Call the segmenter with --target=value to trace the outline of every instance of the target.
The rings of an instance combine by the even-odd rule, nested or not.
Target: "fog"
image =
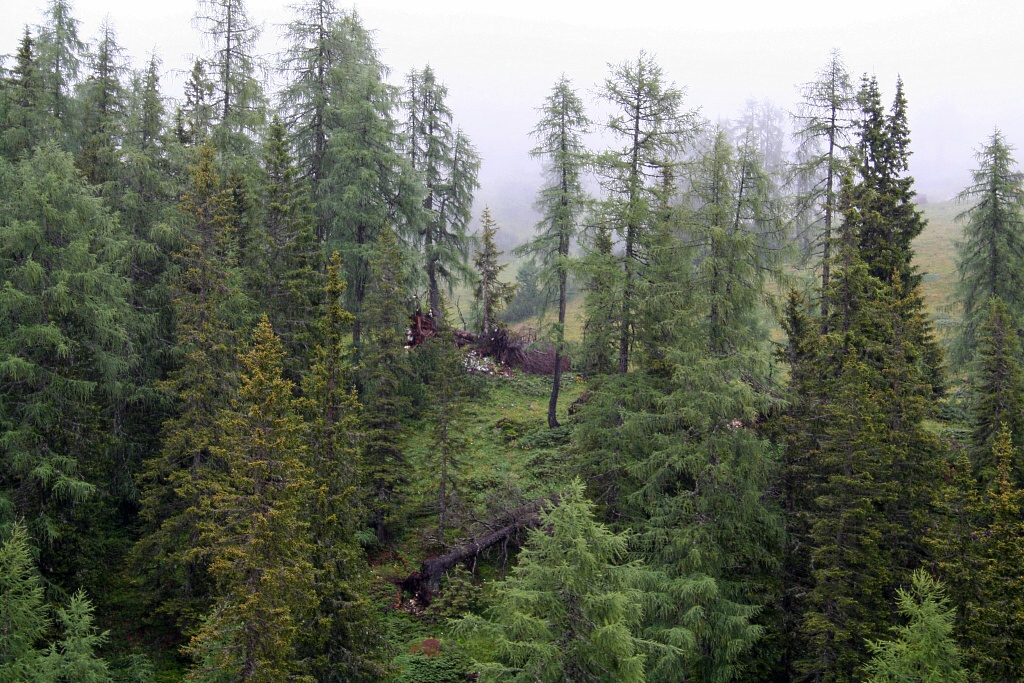
[[[355,5],[366,26],[375,31],[377,42],[397,84],[409,70],[429,63],[448,86],[456,123],[471,137],[483,159],[476,213],[489,203],[499,224],[521,234],[532,225],[531,200],[541,180],[539,165],[528,157],[537,108],[561,73],[569,76],[597,112],[595,89],[607,74],[609,64],[634,59],[641,49],[654,54],[669,80],[686,89],[686,105],[713,121],[738,116],[746,100],[767,98],[784,109],[793,110],[798,100],[797,86],[812,79],[833,48],[839,48],[854,79],[866,72],[877,76],[886,101],[891,100],[897,75],[902,76],[908,97],[913,156],[910,163],[919,194],[933,201],[951,197],[968,182],[975,151],[998,125],[1018,150],[1024,141],[1024,81],[1017,73],[1024,60],[1024,3],[1019,0],[932,0],[925,2],[866,0],[853,4],[778,1],[756,5],[725,1],[694,10],[691,3],[622,2],[521,0],[511,3],[459,0],[375,0]],[[111,0],[104,2],[79,0],[73,6],[83,40],[90,41],[107,14],[137,66],[154,50],[164,59],[166,93],[179,95],[192,55],[203,54],[204,47],[191,19],[196,7],[190,3]],[[0,29],[0,53],[15,53],[23,26],[41,22],[41,4],[4,0],[4,21]],[[280,28],[291,17],[288,8],[268,0],[248,0],[249,17],[264,24],[263,51],[271,54],[280,47]]]

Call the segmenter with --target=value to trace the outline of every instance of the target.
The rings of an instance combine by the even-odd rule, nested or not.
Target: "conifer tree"
[[[996,464],[992,457],[994,441],[1005,425],[1014,443],[1024,443],[1024,374],[1020,366],[1020,343],[1018,334],[1006,306],[1001,299],[991,299],[989,306],[988,317],[977,333],[977,354],[971,378],[973,403],[971,411],[971,453],[976,472],[982,481],[992,481],[996,473]],[[1015,479],[1020,482],[1021,476],[1015,473]]]
[[[261,29],[250,20],[244,0],[201,0],[194,21],[209,41],[211,51],[205,65],[211,78],[213,97],[211,101],[215,124],[211,142],[222,152],[242,158],[252,151],[266,118],[266,102],[262,84],[257,76],[258,60],[255,50]]]
[[[133,245],[129,237],[80,176],[71,159],[52,142],[36,149],[34,156],[0,170],[0,280],[4,281],[0,297],[0,422],[0,505],[4,518],[24,517],[33,536],[46,542],[46,549],[67,529],[71,508],[110,483],[105,477],[119,467],[112,406],[136,390],[132,375],[137,363],[138,317],[130,304],[131,288],[125,272],[126,257]]]
[[[796,135],[800,142],[803,154],[798,171],[805,187],[799,198],[802,207],[810,212],[808,246],[813,253],[820,253],[820,259],[814,264],[821,269],[821,293],[829,287],[834,223],[838,214],[838,195],[840,178],[847,170],[847,160],[855,106],[854,94],[848,71],[838,50],[833,50],[826,65],[819,71],[815,80],[802,86],[802,101],[796,119],[798,128]],[[829,314],[827,301],[823,298],[821,304],[821,316],[824,320]]]
[[[11,683],[30,683],[40,679],[43,653],[36,646],[42,639],[50,624],[44,603],[44,591],[42,582],[32,560],[27,530],[22,524],[16,523],[9,527],[9,535],[0,546],[0,625],[0,678]]]
[[[416,225],[423,250],[428,287],[430,316],[440,316],[441,282],[451,283],[469,273],[466,264],[469,246],[467,230],[471,217],[473,194],[478,185],[477,176],[480,160],[468,137],[460,130],[453,127],[453,115],[445,100],[448,94],[448,88],[438,80],[429,64],[421,70],[413,70],[407,77],[403,105],[407,114],[404,131],[405,135],[406,155],[413,170],[418,173],[424,189],[422,204],[423,212]]]
[[[623,240],[621,267],[623,271],[622,290],[618,293],[619,311],[614,320],[618,334],[618,373],[623,374],[629,371],[631,348],[634,336],[634,310],[638,300],[637,283],[643,280],[641,271],[657,203],[651,192],[663,170],[675,163],[680,144],[694,126],[693,115],[680,111],[684,92],[674,85],[665,83],[662,69],[649,54],[641,52],[636,60],[611,66],[611,73],[602,86],[600,96],[614,108],[605,126],[617,143],[622,145],[597,155],[595,165],[607,198],[602,206],[601,220]]]
[[[970,576],[973,599],[965,605],[962,633],[968,644],[966,651],[967,659],[981,680],[1003,683],[1020,680],[1024,658],[1024,579],[1019,570],[1020,559],[1024,554],[1024,493],[1015,481],[1012,473],[1017,453],[1011,442],[1009,430],[1004,426],[995,439],[993,447],[997,470],[977,515],[982,522],[981,531],[975,529],[971,536],[974,541],[973,551],[963,559],[975,559],[975,573]]]
[[[583,484],[577,479],[566,488],[557,504],[541,513],[540,529],[531,530],[511,576],[497,587],[497,602],[483,617],[467,616],[456,623],[455,632],[476,645],[480,658],[489,663],[483,668],[484,680],[525,682],[644,681],[645,653],[652,646],[639,636],[646,587],[653,577],[640,563],[628,561],[628,535],[614,533],[594,519],[594,505],[585,498]]]
[[[361,398],[367,420],[367,428],[364,454],[366,487],[369,491],[369,518],[379,541],[384,542],[393,528],[393,519],[398,507],[400,486],[406,479],[406,459],[399,442],[403,420],[409,408],[409,399],[405,390],[412,377],[412,368],[405,348],[407,331],[406,288],[409,273],[398,237],[392,229],[384,229],[371,256],[370,269],[372,285],[367,292],[366,318],[369,342],[361,364],[363,369],[360,374]]]
[[[198,146],[209,142],[215,114],[213,98],[213,83],[208,79],[206,66],[202,60],[196,58],[185,85],[184,103],[177,111],[176,136],[182,145],[191,146]]]
[[[199,534],[196,545],[185,552],[207,561],[214,584],[214,601],[187,649],[197,664],[188,677],[192,680],[222,680],[225,674],[238,681],[281,681],[300,671],[294,651],[300,627],[315,605],[313,551],[303,510],[312,484],[305,460],[305,424],[296,410],[291,383],[282,377],[283,348],[265,315],[254,330],[252,349],[241,358],[244,367],[238,395],[231,409],[220,412],[216,423],[222,439],[209,450],[218,463],[199,484],[201,495],[189,510]]]
[[[117,43],[117,34],[111,22],[107,19],[100,27],[100,36],[89,58],[89,76],[80,84],[81,120],[80,141],[77,152],[78,165],[90,183],[98,187],[101,195],[106,197],[112,190],[106,186],[117,179],[127,111],[128,99],[123,80],[127,72],[126,59],[123,48]]]
[[[1012,327],[1019,330],[1024,322],[1024,175],[1016,167],[1013,150],[997,128],[986,144],[976,155],[979,167],[972,172],[972,183],[957,196],[958,201],[972,204],[956,217],[964,226],[964,240],[957,243],[957,270],[960,278],[955,291],[955,300],[960,306],[961,324],[951,352],[952,360],[961,366],[970,362],[978,344],[979,329],[984,323],[987,313],[988,300],[992,297],[1000,298],[1007,310]]]
[[[364,310],[373,246],[382,232],[390,225],[401,235],[409,236],[421,212],[419,204],[421,195],[407,163],[399,151],[398,124],[393,115],[399,91],[385,82],[386,68],[378,59],[368,33],[358,22],[358,16],[352,15],[337,29],[344,32],[346,59],[335,66],[336,77],[344,82],[344,88],[333,94],[324,168],[318,201],[320,217],[330,221],[322,239],[341,252],[347,275],[349,308],[356,316],[352,340],[357,349],[361,348],[366,314]]]
[[[551,333],[555,349],[553,386],[548,408],[548,424],[551,429],[560,426],[556,416],[564,355],[566,311],[568,296],[569,256],[571,247],[577,236],[580,218],[586,202],[581,180],[586,153],[582,137],[589,131],[590,122],[585,114],[582,102],[566,77],[562,75],[540,109],[541,117],[532,134],[538,145],[531,150],[531,156],[545,159],[548,179],[535,204],[543,211],[543,217],[537,226],[538,234],[520,250],[540,257],[547,288],[558,287],[558,319]]]
[[[322,290],[319,249],[314,236],[306,189],[297,179],[297,170],[286,141],[286,131],[276,115],[270,125],[264,145],[263,172],[261,194],[262,216],[246,266],[257,298],[262,304],[291,358],[285,361],[289,376],[298,377],[300,367],[305,364],[312,349],[314,311]]]
[[[29,153],[42,139],[46,113],[43,107],[43,94],[36,44],[28,27],[26,27],[16,55],[14,68],[7,71],[0,85],[0,149],[4,157],[12,162]]]
[[[87,49],[77,34],[80,21],[71,16],[72,9],[69,0],[51,0],[45,12],[45,23],[38,28],[36,44],[38,57],[37,73],[40,79],[45,107],[50,116],[45,132],[60,136],[59,143],[67,149],[70,145],[75,123],[75,101],[73,97],[73,89],[77,82],[82,57]]]
[[[240,278],[233,267],[235,221],[234,200],[217,167],[214,149],[206,144],[199,149],[199,161],[190,171],[190,183],[179,208],[184,227],[173,256],[174,268],[167,270],[175,322],[175,367],[158,386],[174,404],[171,416],[163,423],[160,453],[148,462],[143,477],[142,515],[147,531],[134,549],[135,566],[151,590],[150,597],[182,625],[192,625],[206,607],[207,576],[204,563],[188,552],[199,536],[190,511],[202,496],[201,483],[217,465],[212,450],[222,439],[217,413],[229,405],[237,390],[238,366],[233,350],[238,348],[239,330],[246,326],[248,303],[242,294]]]
[[[917,300],[904,294],[897,271],[888,284],[871,275],[869,266],[861,260],[847,202],[838,258],[828,292],[830,317],[823,326],[827,334],[811,334],[808,321],[792,317],[788,327],[800,336],[792,341],[794,406],[787,421],[787,508],[793,547],[801,549],[787,556],[785,575],[789,594],[799,597],[786,607],[800,621],[790,660],[799,675],[826,681],[854,681],[867,658],[864,642],[882,638],[890,610],[884,596],[907,577],[905,572],[923,558],[922,536],[929,523],[928,512],[939,444],[921,426],[932,390],[922,369],[920,347],[913,342],[922,326]],[[844,201],[848,201],[849,182],[844,184]]]
[[[485,207],[481,220],[481,230],[480,241],[474,259],[477,280],[474,295],[479,312],[480,320],[478,328],[485,335],[493,332],[498,324],[498,314],[511,302],[515,295],[516,285],[500,281],[501,273],[508,265],[500,265],[498,259],[504,253],[496,248],[495,237],[498,227],[491,215],[489,207]]]
[[[67,608],[56,608],[56,621],[62,632],[62,637],[51,644],[42,661],[42,673],[38,680],[49,681],[74,681],[84,683],[113,683],[107,663],[94,652],[108,640],[108,632],[98,632],[93,623],[93,605],[80,589],[71,597]]]
[[[362,486],[363,415],[354,391],[355,374],[350,361],[346,336],[354,317],[343,309],[344,283],[339,255],[335,251],[328,266],[323,307],[319,328],[319,342],[314,351],[312,366],[304,382],[300,405],[309,429],[309,460],[313,484],[307,506],[313,550],[311,560],[315,570],[316,606],[304,631],[298,652],[311,663],[312,674],[321,682],[376,680],[382,675],[382,638],[368,594],[368,573],[364,554],[355,541],[355,534],[364,528],[367,501]]]
[[[906,625],[892,627],[895,640],[875,641],[868,645],[874,656],[866,667],[868,683],[965,683],[970,679],[961,664],[960,653],[952,637],[954,610],[949,604],[942,585],[920,568],[911,575],[911,590],[898,589],[897,598],[898,611],[909,621]]]

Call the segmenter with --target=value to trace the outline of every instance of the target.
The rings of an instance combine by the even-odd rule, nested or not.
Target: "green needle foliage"
[[[540,527],[531,531],[511,576],[497,587],[497,602],[483,617],[467,616],[455,623],[454,630],[486,663],[482,670],[483,680],[525,682],[644,682],[645,651],[652,645],[638,637],[646,590],[655,577],[638,562],[627,562],[628,535],[614,533],[593,518],[594,505],[584,497],[584,486],[578,479],[567,487],[556,505],[542,512]]]
[[[252,349],[242,357],[242,382],[232,409],[223,411],[216,422],[222,439],[209,450],[216,464],[198,486],[202,494],[189,511],[200,537],[188,553],[207,562],[214,587],[214,601],[187,649],[196,662],[188,680],[207,681],[233,680],[274,683],[299,672],[295,649],[300,627],[315,606],[314,573],[309,525],[303,514],[312,483],[306,462],[305,425],[295,406],[291,382],[282,377],[284,349],[264,316],[254,331]]]
[[[138,314],[130,307],[131,285],[126,276],[132,241],[75,170],[71,158],[51,142],[15,166],[0,166],[0,385],[0,519],[0,524],[8,524],[12,513],[26,520],[33,536],[50,544],[66,530],[71,508],[96,492],[96,485],[106,485],[115,466],[118,451],[112,406],[134,393],[132,374],[137,362]]]
[[[43,601],[44,595],[43,584],[32,559],[27,531],[23,524],[16,524],[11,528],[11,532],[0,547],[0,626],[0,679],[14,683],[27,683],[38,680],[43,652],[35,647],[51,625]]]
[[[495,238],[498,227],[491,214],[489,208],[485,207],[481,220],[481,229],[480,242],[474,257],[477,280],[474,295],[478,310],[479,320],[478,330],[484,334],[491,334],[496,328],[500,312],[513,300],[517,288],[515,284],[501,282],[501,272],[508,266],[499,264],[499,258],[504,252],[497,249]]]
[[[997,466],[992,456],[996,439],[1003,427],[1008,428],[1014,444],[1020,444],[1024,438],[1024,373],[1020,366],[1020,338],[1006,305],[999,299],[991,299],[987,319],[977,332],[977,351],[971,379],[972,402],[970,444],[975,470],[981,481],[988,482],[995,478]],[[1019,473],[1015,478],[1021,480]]]
[[[961,366],[969,363],[979,342],[978,336],[987,314],[987,302],[992,297],[1000,298],[1006,307],[1014,328],[1019,329],[1024,321],[1024,191],[1024,174],[1017,170],[1012,147],[1006,141],[1002,133],[996,128],[986,145],[977,153],[978,168],[972,171],[972,184],[959,193],[957,200],[972,204],[956,217],[964,226],[964,240],[957,243],[957,270],[960,278],[955,291],[955,299],[961,310],[961,326],[952,346],[952,360]]]
[[[900,614],[907,619],[907,624],[892,628],[895,640],[869,642],[869,649],[874,655],[866,667],[867,683],[966,683],[970,679],[961,664],[960,653],[952,636],[955,609],[948,604],[942,584],[920,569],[912,574],[910,591],[900,588],[897,593],[897,606]]]

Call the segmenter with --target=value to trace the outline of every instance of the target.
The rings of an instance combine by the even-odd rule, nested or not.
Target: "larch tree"
[[[325,168],[317,200],[319,216],[330,216],[330,229],[324,234],[327,245],[341,254],[348,283],[348,308],[354,314],[353,341],[358,353],[364,342],[365,307],[373,248],[380,235],[390,226],[410,241],[421,214],[421,191],[400,149],[398,122],[394,119],[399,90],[386,83],[387,69],[379,60],[368,32],[354,15],[345,19],[340,40],[346,51],[345,59],[333,67],[345,87],[333,90],[328,142],[325,151]]]
[[[36,46],[38,57],[37,72],[40,78],[45,107],[50,116],[46,130],[51,135],[55,134],[61,137],[61,144],[66,148],[70,145],[75,123],[75,102],[73,92],[78,79],[81,62],[87,48],[78,35],[79,20],[73,17],[69,0],[52,0],[45,11],[45,23],[38,27]]]
[[[70,157],[51,141],[13,167],[5,164],[0,171],[0,295],[0,421],[0,497],[3,516],[25,518],[33,535],[51,549],[71,520],[70,509],[110,484],[105,476],[120,469],[111,405],[135,392],[134,371],[138,362],[139,317],[130,305],[131,287],[125,268],[133,244],[131,238],[79,174]]]
[[[871,642],[868,647],[874,655],[866,667],[867,683],[967,683],[969,677],[961,662],[961,654],[952,636],[955,609],[949,604],[943,585],[923,570],[917,570],[912,574],[910,590],[900,588],[897,593],[897,609],[909,623],[891,628],[895,639]]]
[[[656,206],[652,193],[664,168],[674,166],[682,141],[694,131],[694,115],[681,111],[683,90],[665,81],[662,69],[648,53],[641,52],[637,59],[610,66],[611,72],[600,88],[600,96],[613,108],[605,126],[613,141],[613,148],[596,155],[595,168],[606,196],[601,208],[601,220],[622,239],[621,267],[624,272],[615,323],[618,334],[618,373],[629,372],[638,282],[644,280],[641,272]]]
[[[440,316],[441,286],[445,281],[449,286],[469,273],[467,264],[470,242],[467,230],[471,217],[473,194],[478,186],[479,157],[467,136],[453,125],[453,114],[445,101],[448,95],[448,88],[438,80],[429,64],[421,70],[414,69],[407,77],[402,105],[407,113],[404,128],[405,155],[423,186],[422,213],[415,225],[422,250],[427,281],[430,316]]]
[[[557,321],[551,335],[555,350],[553,385],[548,407],[548,424],[550,428],[558,427],[557,410],[565,346],[565,329],[570,265],[570,249],[577,237],[580,220],[587,204],[587,197],[582,188],[582,178],[587,156],[583,139],[591,127],[579,95],[572,89],[570,80],[563,75],[557,82],[539,110],[541,117],[532,133],[537,144],[531,151],[531,156],[542,159],[545,164],[546,181],[537,198],[536,205],[544,214],[537,226],[537,234],[520,251],[539,256],[546,289],[558,287],[558,310]]]
[[[558,503],[541,512],[540,528],[531,531],[510,576],[496,587],[497,602],[483,617],[465,616],[455,624],[455,632],[472,644],[473,651],[483,662],[483,680],[517,682],[644,682],[646,652],[654,647],[639,635],[646,589],[655,577],[637,561],[628,561],[628,534],[616,534],[594,519],[594,505],[585,497],[583,484],[577,479],[561,494]]]
[[[970,204],[956,219],[964,225],[963,240],[956,243],[958,280],[953,298],[960,310],[961,324],[952,346],[951,355],[953,362],[961,366],[970,362],[978,345],[979,329],[984,322],[989,298],[1001,298],[1015,330],[1024,325],[1024,174],[1017,169],[1012,148],[997,128],[976,156],[979,165],[972,173],[972,183],[957,196],[958,201]]]
[[[848,156],[856,106],[855,96],[849,73],[838,50],[833,50],[826,65],[817,73],[816,79],[802,86],[800,107],[795,117],[800,150],[797,172],[800,180],[799,202],[802,214],[806,215],[808,234],[805,239],[809,255],[815,268],[820,268],[822,293],[828,287],[833,253],[834,223],[838,210],[839,179],[848,168]],[[829,315],[827,299],[821,298],[821,316],[824,320]]]
[[[215,123],[212,142],[221,151],[241,158],[251,153],[266,118],[266,99],[258,71],[260,67],[255,48],[261,30],[249,17],[244,0],[201,0],[194,21],[208,41],[211,49],[205,63],[213,88],[212,106]]]

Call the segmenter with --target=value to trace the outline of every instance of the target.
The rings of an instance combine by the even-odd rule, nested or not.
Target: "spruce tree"
[[[303,512],[312,484],[306,460],[304,421],[296,411],[291,382],[282,377],[284,351],[265,315],[254,330],[252,348],[242,356],[242,378],[236,401],[216,419],[221,438],[210,454],[218,463],[198,485],[201,495],[189,510],[198,533],[197,544],[185,552],[208,563],[213,583],[213,603],[187,648],[196,663],[189,680],[223,680],[224,673],[239,681],[279,681],[300,672],[294,650],[301,626],[315,605],[313,550]]]
[[[128,104],[128,96],[123,82],[127,72],[126,58],[123,48],[117,43],[117,33],[108,19],[101,25],[99,38],[93,51],[89,56],[89,76],[79,85],[81,106],[81,126],[77,156],[78,165],[90,183],[97,186],[102,196],[110,194],[112,189],[107,186],[117,180]]]
[[[498,227],[491,215],[489,207],[485,207],[481,220],[481,228],[480,241],[474,257],[477,281],[474,291],[474,296],[479,313],[479,323],[477,327],[483,335],[494,333],[498,323],[498,314],[511,302],[515,295],[516,285],[502,282],[500,273],[508,266],[499,264],[499,258],[504,252],[498,250],[495,241]]]
[[[1018,330],[1024,321],[1024,175],[1016,167],[1013,150],[997,128],[985,145],[976,155],[979,167],[972,172],[972,183],[957,196],[958,201],[971,203],[956,219],[964,225],[964,240],[957,243],[957,270],[960,278],[955,291],[955,300],[960,309],[961,323],[951,353],[953,361],[962,366],[970,362],[978,344],[979,329],[984,322],[990,297],[999,297],[1007,309],[1012,326]]]
[[[369,491],[369,519],[379,542],[384,542],[394,530],[394,518],[397,512],[401,485],[406,479],[406,459],[400,443],[403,421],[410,407],[407,387],[412,377],[412,368],[405,348],[408,322],[405,306],[409,273],[401,246],[394,230],[385,229],[374,248],[370,262],[371,286],[367,293],[366,317],[369,343],[362,359],[359,381],[361,388],[360,398],[365,410],[367,429],[364,448],[365,484]]]
[[[1001,299],[991,299],[987,319],[977,332],[977,353],[971,377],[972,404],[970,418],[971,425],[970,442],[975,471],[983,482],[992,481],[996,474],[997,465],[992,457],[995,440],[1002,429],[1007,428],[1015,445],[1024,442],[1024,374],[1020,366],[1020,340],[1007,308]],[[1021,481],[1020,473],[1015,473],[1015,480]]]
[[[43,94],[36,44],[28,27],[26,27],[16,55],[14,68],[8,70],[0,84],[0,132],[0,151],[6,159],[12,162],[29,153],[42,139],[46,114],[43,108]]]
[[[1024,581],[1019,570],[1020,559],[1024,554],[1024,492],[1015,481],[1013,475],[1017,453],[1011,442],[1009,430],[1004,426],[995,439],[993,448],[997,471],[978,510],[980,529],[976,528],[971,535],[974,547],[964,560],[974,559],[976,571],[970,576],[973,599],[965,606],[962,633],[968,644],[966,651],[968,661],[981,680],[1007,683],[1020,680],[1024,667]]]
[[[239,332],[247,324],[249,303],[242,293],[240,277],[233,266],[235,215],[232,193],[226,188],[212,146],[201,146],[198,163],[190,169],[190,182],[178,209],[183,226],[172,257],[174,267],[166,272],[173,306],[175,347],[172,351],[176,365],[158,387],[173,404],[172,413],[162,426],[160,454],[148,461],[142,477],[142,515],[146,529],[134,551],[135,567],[149,589],[149,597],[183,626],[191,626],[206,607],[208,585],[205,563],[188,551],[198,538],[194,516],[189,512],[203,495],[201,484],[218,466],[212,450],[223,438],[216,417],[233,399],[238,385],[238,364],[234,351],[239,345]]]
[[[355,372],[351,365],[347,335],[354,317],[343,309],[344,283],[339,255],[335,251],[328,266],[323,307],[311,368],[305,379],[300,406],[309,428],[308,459],[313,483],[306,507],[313,549],[311,559],[315,572],[316,606],[303,630],[298,653],[309,661],[313,675],[321,682],[376,680],[382,675],[383,640],[375,611],[368,597],[369,574],[364,554],[354,536],[365,527],[367,503],[363,481],[363,412],[354,392]]]

